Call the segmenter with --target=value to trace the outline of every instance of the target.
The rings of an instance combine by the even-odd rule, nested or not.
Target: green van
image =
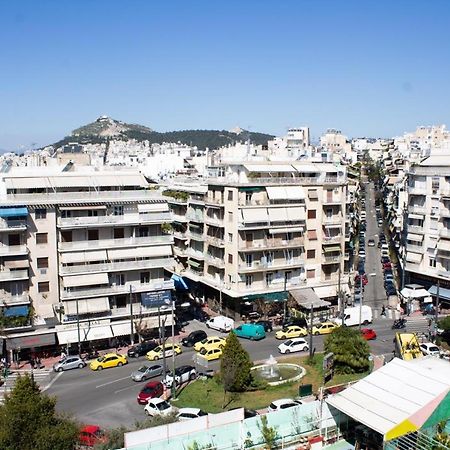
[[[238,327],[234,329],[236,336],[252,340],[260,340],[265,338],[266,334],[263,326],[256,324],[243,324]]]

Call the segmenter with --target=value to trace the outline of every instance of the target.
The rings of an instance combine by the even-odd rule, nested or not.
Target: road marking
[[[124,388],[114,391],[114,394],[116,394],[123,391],[133,388],[135,388],[135,386],[131,385],[133,386],[129,386],[125,388]]]
[[[372,272],[374,273],[370,273],[367,275],[372,277],[377,275],[376,272]]]
[[[96,386],[96,388],[100,388],[117,382],[130,378],[130,376],[128,376],[126,377],[121,378],[108,382],[104,383],[100,385]]]
[[[58,379],[62,376],[64,372],[59,372],[47,386],[42,389],[42,392],[44,392],[50,388],[57,380]]]

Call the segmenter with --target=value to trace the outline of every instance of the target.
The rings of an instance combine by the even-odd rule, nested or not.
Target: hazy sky
[[[157,130],[192,129],[228,129],[235,126],[282,135],[289,126],[309,125],[315,137],[331,126],[350,136],[393,136],[426,124],[448,123],[450,108],[450,1],[380,0],[282,0],[197,0],[171,1],[141,0],[86,0],[28,1],[0,0],[0,148],[13,150],[50,143],[68,134],[71,130],[104,114],[125,121],[143,124]]]

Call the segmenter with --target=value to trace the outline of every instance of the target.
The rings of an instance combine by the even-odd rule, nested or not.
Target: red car
[[[80,431],[78,440],[81,445],[89,447],[93,447],[98,444],[105,443],[107,442],[107,437],[100,427],[96,425],[85,425]]]
[[[146,404],[149,399],[159,397],[163,394],[164,390],[163,384],[160,382],[153,381],[148,383],[147,383],[139,393],[137,397],[137,402],[140,404]]]
[[[366,340],[372,340],[376,339],[377,336],[375,331],[373,329],[367,328],[362,328],[361,331],[362,337]]]
[[[392,269],[392,263],[390,262],[386,262],[382,264],[383,271],[384,270],[389,269]]]
[[[367,285],[368,281],[367,275],[364,274],[362,277],[362,282],[363,286]],[[359,284],[360,282],[360,275],[356,275],[355,278],[355,284]]]

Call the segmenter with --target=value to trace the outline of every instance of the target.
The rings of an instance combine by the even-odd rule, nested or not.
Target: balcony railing
[[[187,249],[174,246],[173,250],[175,255],[180,256],[187,256]]]
[[[197,222],[204,222],[204,215],[202,214],[198,214],[191,212],[189,212],[186,214],[186,218],[189,220]]]
[[[338,215],[334,215],[330,217],[324,215],[323,222],[326,225],[334,225],[334,224],[338,225],[342,224],[343,221],[342,216]]]
[[[225,246],[225,242],[223,238],[214,237],[212,236],[206,235],[206,242],[208,242],[208,243],[218,247],[223,247]]]
[[[329,196],[324,196],[323,199],[323,204],[339,204],[343,202],[343,197],[339,196],[335,196],[327,197]]]
[[[284,259],[285,260],[275,260],[271,262],[261,261],[254,261],[251,265],[244,263],[239,264],[239,271],[242,272],[254,271],[269,270],[279,269],[279,268],[295,266],[300,266],[304,264],[304,260],[301,258],[293,258],[288,260]]]
[[[0,219],[0,231],[11,230],[18,230],[16,231],[22,230],[26,230],[27,228],[27,224],[26,220],[10,220]]]
[[[206,206],[208,204],[219,205],[223,205],[223,199],[212,198],[210,197],[205,197],[205,202]]]
[[[202,233],[198,233],[193,231],[188,231],[187,233],[186,231],[186,236],[191,239],[202,241],[204,240],[204,236]]]
[[[116,248],[120,247],[143,246],[166,244],[173,244],[173,237],[170,235],[161,235],[159,236],[135,237],[112,239],[90,240],[63,242],[58,243],[58,250],[62,251],[73,250],[84,250],[104,248]]]
[[[1,292],[0,290],[0,302],[9,306],[12,306],[20,304],[29,304],[30,302],[30,298],[28,293],[24,293],[19,295],[14,295],[8,292],[2,290]]]
[[[220,258],[212,256],[208,254],[205,255],[205,260],[208,264],[216,267],[223,268],[225,265],[223,258]]]
[[[425,215],[427,211],[425,207],[416,205],[409,205],[408,208],[408,212],[414,214],[421,214]]]
[[[180,232],[174,231],[173,233],[173,237],[179,239],[183,240],[187,239],[186,233],[184,232]]]
[[[407,244],[407,251],[418,252],[423,253],[424,248],[423,247],[422,245]]]
[[[441,228],[439,231],[439,236],[441,237],[450,238],[450,229],[446,228]],[[411,226],[410,228],[409,226],[408,231],[411,230],[412,233]]]
[[[29,277],[28,270],[24,269],[26,270],[1,270],[0,273],[0,282],[5,281],[10,281],[24,279],[28,279]]]
[[[60,266],[60,274],[65,275],[100,272],[129,271],[150,268],[170,268],[174,267],[174,262],[173,258],[153,258],[155,259],[141,260],[136,260],[120,262],[115,262],[96,264],[77,265],[69,266]]]
[[[141,283],[127,283],[124,285],[114,285],[102,287],[85,288],[85,289],[65,291],[61,290],[61,299],[84,298],[88,298],[92,297],[109,295],[130,294],[130,285],[133,293],[146,292],[165,289],[174,289],[174,284],[172,280],[166,280],[164,281],[158,281],[140,284]]]
[[[205,255],[204,254],[203,252],[195,250],[192,248],[188,248],[186,251],[186,255],[197,259],[203,260]]]
[[[223,218],[212,217],[207,215],[205,215],[204,218],[204,222],[207,224],[217,226],[223,226],[224,224]]]
[[[317,176],[315,177],[265,177],[251,178],[249,177],[247,181],[239,181],[232,179],[230,181],[229,177],[208,177],[208,181],[219,183],[223,183],[240,185],[244,184],[257,185],[288,184],[305,185],[339,184],[343,184],[347,181],[345,177],[339,177],[341,178],[333,177]]]
[[[258,250],[267,248],[288,247],[286,248],[299,247],[304,247],[304,237],[287,240],[285,239],[264,239],[249,241],[242,241],[240,245],[240,251],[247,251]]]
[[[342,239],[343,236],[342,235],[338,235],[328,236],[324,235],[323,238],[323,242],[326,244],[336,243],[340,243]]]
[[[330,264],[339,263],[342,258],[341,255],[335,255],[333,256],[322,256],[322,264]]]
[[[28,253],[28,249],[26,245],[10,245],[12,246],[4,245],[0,245],[0,256],[10,256],[15,255],[26,254]]]
[[[415,233],[424,234],[425,231],[424,231],[423,227],[416,226],[410,225],[409,224],[407,228],[408,232]]]
[[[138,224],[151,222],[160,223],[169,222],[172,220],[172,216],[170,212],[151,212],[153,213],[116,215],[94,216],[86,216],[66,218],[62,218],[58,219],[58,226],[63,227],[91,226],[90,225],[96,226],[108,224]]]
[[[182,223],[186,223],[188,220],[186,216],[187,215],[180,215],[172,213],[172,217],[173,221]]]

